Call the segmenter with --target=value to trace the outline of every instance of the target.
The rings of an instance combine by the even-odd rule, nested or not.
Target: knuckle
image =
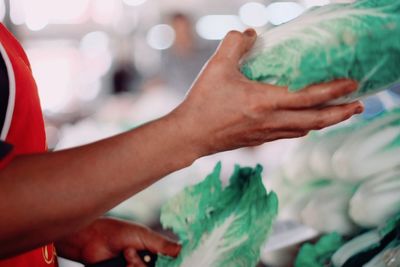
[[[224,70],[230,67],[231,66],[227,67],[227,64],[232,64],[227,57],[227,56],[222,53],[217,53],[211,58],[207,64],[208,67],[212,67],[215,68],[215,67],[219,68],[223,68]]]
[[[269,116],[269,119],[265,119],[263,116],[262,122],[260,124],[261,129],[259,130],[261,131],[265,134],[269,133],[274,132],[281,129],[281,128],[285,128],[285,127],[280,120],[276,117],[272,115],[273,116]]]
[[[227,38],[236,39],[242,39],[243,36],[241,32],[234,30],[232,30],[228,32],[227,37]]]
[[[342,96],[344,91],[343,88],[337,87],[328,87],[329,91],[329,97],[332,99],[338,98],[338,97]]]
[[[215,55],[208,63],[206,67],[205,69],[204,67],[203,73],[206,73],[213,77],[220,75],[227,72],[227,67],[226,62],[227,64],[227,59],[222,56],[218,55]]]
[[[314,124],[313,129],[318,130],[320,130],[326,127],[327,125],[327,121],[324,116],[320,116],[316,118]]]
[[[309,131],[301,131],[303,132],[299,132],[297,137],[303,137],[308,135]]]
[[[297,100],[296,100],[292,102],[297,103],[301,106],[308,107],[313,106],[314,103],[312,95],[309,94],[311,93],[302,92],[297,95]]]
[[[352,110],[348,109],[347,110],[343,112],[342,119],[342,120],[346,120],[352,117],[354,113],[353,112]]]
[[[274,122],[269,121],[265,121],[261,126],[262,126],[262,132],[265,134],[272,132],[280,128],[278,124]]]
[[[282,99],[279,95],[278,93],[274,92],[274,88],[270,88],[260,87],[259,84],[255,83],[248,83],[246,87],[245,86],[246,91],[249,96],[251,102],[255,103],[263,110],[261,111],[272,110],[277,110],[284,106]],[[251,94],[249,93],[247,92],[251,92]]]
[[[251,135],[251,137],[246,143],[253,146],[256,145],[258,145],[264,143],[267,135],[265,132],[261,131],[257,131]]]
[[[247,97],[246,103],[246,114],[253,118],[257,118],[258,117],[260,113],[262,113],[264,109],[260,102],[257,98],[253,97]]]
[[[303,97],[301,104],[302,102],[304,106],[307,107],[311,107],[315,105],[314,101],[309,97],[305,97],[304,99]]]
[[[337,123],[344,121],[348,119],[352,116],[352,114],[351,110],[342,108],[339,109],[334,111],[333,110],[330,114],[331,119],[332,123],[332,124]]]

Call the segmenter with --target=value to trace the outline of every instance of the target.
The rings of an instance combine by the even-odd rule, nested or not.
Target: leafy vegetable
[[[362,184],[353,197],[350,202],[350,216],[356,223],[364,227],[376,227],[382,225],[389,219],[400,212],[400,169],[385,172],[385,173]]]
[[[360,120],[353,124],[310,135],[302,142],[280,171],[276,173],[270,187],[279,194],[281,201],[280,217],[299,220],[315,229],[325,233],[335,231],[345,235],[351,234],[357,230],[356,226],[367,227],[376,227],[400,211],[400,156],[400,109],[393,109],[371,119]]]
[[[378,228],[362,234],[349,241],[336,251],[332,257],[332,263],[334,267],[349,266],[366,266],[370,267],[387,266],[399,266],[395,264],[399,262],[398,256],[391,254],[395,258],[388,257],[387,252],[391,252],[390,250],[400,245],[400,214],[388,219],[388,221],[383,224]],[[390,262],[384,261],[389,265],[380,265],[382,262],[382,256],[386,255],[386,260],[390,260]],[[383,250],[384,254],[380,254]]]
[[[382,252],[377,255],[369,262],[362,267],[379,267],[396,266],[400,266],[400,241],[397,240],[390,244]]]
[[[337,178],[356,181],[361,181],[392,169],[400,165],[400,159],[398,156],[400,153],[400,108],[392,111],[384,113],[376,118],[362,122],[363,126],[353,132],[333,155],[332,164]]]
[[[346,184],[334,183],[334,184],[324,187],[315,191],[310,198],[310,200],[306,206],[302,211],[302,221],[306,224],[321,232],[327,233],[335,231],[343,235],[353,234],[357,230],[357,226],[351,220],[348,212],[349,206],[349,202],[355,191],[355,186],[352,184]]]
[[[326,264],[330,262],[332,255],[344,244],[344,240],[339,234],[335,233],[331,233],[331,234],[321,237],[319,241],[314,245],[308,243],[302,246],[297,256],[295,263],[295,267],[321,267],[326,266]]]
[[[333,266],[338,267],[343,266],[350,258],[359,253],[378,246],[382,238],[377,229],[372,231],[368,232],[356,237],[345,244],[337,251],[336,251],[332,257]]]
[[[277,214],[278,206],[277,196],[272,192],[268,194],[263,185],[261,175],[262,167],[258,165],[255,169],[236,167],[235,171],[228,186],[224,189],[219,178],[222,165],[218,164],[212,173],[202,182],[196,185],[188,187],[172,199],[162,208],[161,221],[165,228],[171,228],[179,236],[183,246],[181,253],[177,259],[161,258],[157,261],[157,266],[168,267],[195,267],[244,266],[255,266],[259,260],[261,247],[267,238],[273,222]]]
[[[351,4],[334,4],[313,9],[287,24],[269,30],[260,38],[253,50],[244,61],[241,70],[250,79],[288,87],[292,91],[297,91],[311,84],[330,81],[339,78],[350,78],[360,82],[359,90],[349,97],[341,99],[340,102],[348,102],[353,99],[381,91],[400,80],[400,69],[398,65],[400,58],[400,2],[396,0],[361,0]]]

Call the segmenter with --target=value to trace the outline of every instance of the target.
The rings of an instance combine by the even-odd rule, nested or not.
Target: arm
[[[167,117],[144,126],[135,130],[94,144],[60,152],[38,155],[24,156],[14,159],[10,165],[0,173],[0,214],[13,214],[0,220],[0,255],[4,256],[54,241],[87,225],[99,216],[120,202],[141,190],[158,179],[175,170],[187,166],[197,157],[191,143],[191,137],[185,135],[185,131],[179,131],[179,125],[171,118]]]
[[[186,100],[175,110],[163,118],[121,135],[79,148],[53,153],[17,157],[7,168],[0,172],[0,214],[13,214],[9,216],[4,216],[0,222],[0,257],[6,257],[60,239],[89,225],[99,216],[117,204],[168,174],[189,165],[196,159],[202,156],[246,146],[251,146],[278,139],[299,137],[314,129],[320,129],[347,119],[356,113],[362,112],[362,106],[359,102],[346,105],[321,108],[321,104],[356,90],[357,86],[354,82],[344,80],[321,85],[313,86],[297,93],[288,93],[286,88],[255,83],[247,80],[238,70],[238,61],[252,46],[256,38],[254,30],[243,33],[235,32],[229,34],[194,84]]]

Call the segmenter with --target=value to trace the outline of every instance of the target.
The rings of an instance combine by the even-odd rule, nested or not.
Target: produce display
[[[379,227],[366,232],[362,233],[355,237],[349,239],[334,232],[330,234],[321,237],[319,241],[315,244],[305,243],[300,250],[295,261],[295,267],[322,267],[326,266],[341,267],[353,267],[357,266],[370,267],[391,267],[400,266],[400,214],[391,218],[384,224]]]
[[[389,171],[367,181],[360,186],[352,198],[349,204],[349,214],[353,221],[363,227],[368,228],[379,226],[389,218],[397,214],[400,209],[400,168]]]
[[[349,125],[343,126],[321,133],[315,133],[305,138],[273,178],[276,182],[271,184],[273,190],[277,192],[281,202],[280,214],[301,221],[319,231],[325,233],[336,231],[343,235],[350,235],[355,233],[361,228],[371,228],[380,226],[393,216],[400,212],[400,126],[400,109],[385,112],[371,119],[362,119]]]
[[[354,238],[342,246],[332,257],[332,263],[334,267],[344,267],[363,266],[368,267],[375,266],[373,267],[386,266],[400,266],[400,255],[398,251],[400,247],[400,216],[395,216],[389,220],[379,228],[370,231]]]

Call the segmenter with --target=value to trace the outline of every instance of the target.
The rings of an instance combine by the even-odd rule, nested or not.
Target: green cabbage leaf
[[[359,82],[359,90],[351,95],[338,101],[340,103],[352,101],[388,88],[390,86],[400,81],[400,2],[396,0],[361,0],[351,4],[333,4],[312,9],[290,22],[269,30],[262,35],[249,55],[244,59],[241,70],[249,79],[284,86],[288,86],[290,91],[297,91],[312,84],[331,81],[340,78],[349,78]]]
[[[221,164],[218,164],[210,175],[202,182],[196,185],[187,187],[180,193],[167,202],[161,213],[161,220],[163,227],[171,229],[179,236],[182,244],[182,250],[177,260],[161,256],[157,262],[157,266],[168,267],[183,267],[256,266],[259,260],[261,247],[266,240],[278,211],[278,200],[276,194],[272,192],[268,193],[263,185],[261,175],[262,167],[250,168],[244,168],[236,167],[228,186],[223,187],[220,178]]]

